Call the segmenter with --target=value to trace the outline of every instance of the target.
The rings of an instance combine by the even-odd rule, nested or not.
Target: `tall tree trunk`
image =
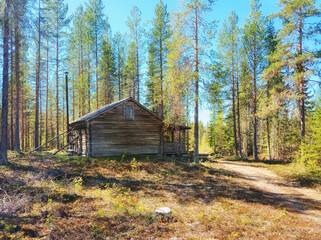
[[[56,131],[57,137],[59,134],[59,81],[58,77],[59,71],[59,29],[59,13],[57,13],[57,17],[56,22],[57,26],[56,27]],[[56,141],[56,148],[59,149],[59,136]]]
[[[266,119],[267,135],[268,151],[269,160],[271,161],[272,159],[271,148],[270,133],[270,121],[269,119],[271,118],[267,117]]]
[[[76,99],[75,92],[75,80],[74,75],[73,73],[73,78],[72,93],[72,108],[73,122],[75,119],[75,106],[76,108],[75,101],[75,97]]]
[[[8,163],[7,154],[7,142],[8,128],[7,130],[8,122],[8,94],[9,76],[8,72],[9,66],[8,61],[9,63],[9,6],[9,2],[10,1],[6,0],[4,2],[4,21],[3,44],[3,76],[2,99],[2,104],[1,127],[1,133],[0,156],[0,164],[4,165]]]
[[[270,132],[270,120],[269,116],[267,116],[266,121],[267,137],[268,149],[268,153],[269,159],[271,162],[272,158],[271,149]],[[270,92],[270,83],[268,79],[267,86],[267,101],[269,101],[270,97],[269,90]]]
[[[299,80],[299,92],[300,96],[299,103],[299,111],[300,125],[300,129],[301,141],[302,141],[305,135],[305,88],[305,84],[304,77],[302,76],[305,70],[304,68],[304,64],[303,62],[299,62],[297,65],[297,70],[301,75],[300,79]],[[302,16],[302,11],[300,8],[299,32],[299,36],[298,53],[301,56],[303,52],[302,53],[302,48],[303,28]]]
[[[256,44],[254,44],[253,49],[253,53],[254,57],[253,62],[254,66],[253,67],[254,71],[253,72],[253,152],[254,160],[258,160],[257,143],[257,117],[256,115],[257,111],[257,107],[256,84],[256,62]]]
[[[45,147],[47,152],[48,148],[48,143],[47,145],[48,137],[48,114],[49,96],[49,37],[47,37],[47,41],[46,58],[47,58],[46,63],[46,104],[46,114],[45,119],[46,117],[45,130],[45,137],[46,145]]]
[[[120,48],[119,44],[120,44],[119,42],[117,47],[118,55],[117,59],[118,65],[117,63],[118,71],[118,77],[117,75],[118,79],[118,90],[119,94],[118,99],[121,100],[121,75],[120,70],[121,72],[120,63],[120,59],[121,55],[120,52]]]
[[[238,131],[239,153],[239,154],[242,159],[242,142],[241,135],[240,118],[240,107],[239,90],[239,81],[237,77],[236,81],[237,99],[237,120],[238,118],[237,123]],[[238,77],[238,72],[237,75]]]
[[[25,106],[24,101],[24,89],[22,86],[21,93],[21,147],[22,151],[25,151],[25,121],[24,106]]]
[[[35,147],[36,149],[39,145],[39,100],[40,82],[40,70],[41,44],[41,34],[40,29],[41,25],[40,16],[40,0],[39,0],[38,11],[38,46],[37,57],[36,76],[36,97],[35,116],[35,141]]]
[[[14,85],[15,87],[14,80],[14,48],[13,35],[13,31],[11,31],[11,63],[11,67],[10,86],[10,150],[13,151],[14,149]]]
[[[236,120],[236,116],[235,99],[235,84],[234,73],[232,73],[232,103],[233,119],[233,126],[234,142],[234,147],[235,157],[239,156],[238,155],[237,140]]]
[[[239,51],[237,47],[234,47],[236,48],[235,53],[236,51],[236,82],[237,106],[237,125],[238,139],[239,153],[241,159],[242,157],[242,140],[241,136],[240,115],[240,99],[239,94],[240,96],[239,85]],[[235,45],[237,46],[237,44]]]
[[[137,44],[136,49],[136,67],[137,69],[136,74],[138,75],[136,75],[137,91],[137,100],[139,103],[140,99],[140,78],[139,63],[139,54],[138,39],[136,41]]]
[[[19,153],[21,152],[20,145],[20,138],[19,134],[20,134],[19,122],[20,114],[19,112],[20,108],[19,109],[20,101],[20,35],[20,30],[17,22],[15,25],[15,62],[16,90],[15,110],[15,141],[14,150],[18,152]]]
[[[90,55],[88,50],[88,80],[87,85],[88,83],[87,89],[88,87],[87,91],[88,89],[88,113],[91,112],[91,92],[90,87],[91,83],[89,82],[91,82],[90,67],[91,67],[90,64]]]
[[[199,162],[199,121],[198,116],[199,108],[198,103],[199,99],[199,71],[198,46],[198,2],[199,1],[195,0],[195,49],[195,98],[194,103],[195,101],[194,112],[194,162],[198,164]]]
[[[97,22],[95,22],[95,53],[96,69],[96,107],[97,109],[99,105],[99,101],[98,84],[98,78],[99,80],[98,75],[98,37]]]
[[[160,87],[161,93],[160,110],[160,115],[163,120],[164,118],[164,104],[163,93],[164,95],[163,90],[163,47],[162,36],[160,36],[160,43],[159,41],[160,49]]]

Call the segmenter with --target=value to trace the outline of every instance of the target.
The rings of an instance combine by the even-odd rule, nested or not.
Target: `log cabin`
[[[70,147],[73,152],[84,156],[93,157],[128,154],[181,154],[186,153],[186,130],[191,128],[184,126],[165,125],[160,117],[132,98],[130,97],[114,103],[103,106],[70,123],[71,135],[71,139],[76,139]]]

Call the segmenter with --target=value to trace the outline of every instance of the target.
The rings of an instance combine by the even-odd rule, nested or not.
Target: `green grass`
[[[129,239],[169,239],[174,237],[186,239],[319,239],[321,230],[311,222],[300,218],[297,214],[266,198],[263,192],[250,186],[240,184],[237,175],[224,169],[219,168],[215,162],[203,157],[200,165],[195,165],[191,158],[141,155],[133,156],[129,155],[101,158],[59,155],[55,157],[43,154],[29,155],[10,154],[10,165],[0,167],[0,239]],[[172,210],[172,216],[165,218],[160,218],[154,215],[156,208],[167,206]]]
[[[282,176],[287,178],[290,181],[296,182],[302,186],[309,187],[314,187],[320,189],[321,189],[321,166],[315,166],[312,168],[305,168],[296,164],[297,163],[288,163],[286,164],[280,164],[272,165],[268,166],[269,168],[278,174]]]

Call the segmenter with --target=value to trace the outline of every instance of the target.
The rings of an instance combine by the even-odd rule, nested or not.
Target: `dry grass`
[[[215,162],[207,161],[198,166],[191,163],[189,158],[154,156],[127,156],[93,159],[78,157],[39,155],[35,156],[11,156],[10,165],[0,168],[0,219],[0,236],[4,239],[27,239],[31,238],[46,239],[168,239],[176,237],[182,239],[319,239],[321,231],[319,227],[299,217],[296,213],[285,210],[282,206],[264,197],[263,193],[258,190],[239,183],[235,180],[238,176],[217,167]],[[173,211],[172,217],[162,219],[154,216],[154,210],[165,205]]]

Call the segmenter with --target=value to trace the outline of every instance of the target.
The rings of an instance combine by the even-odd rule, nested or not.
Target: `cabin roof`
[[[155,117],[161,121],[162,121],[162,119],[154,113],[144,106],[131,97],[129,97],[119,101],[103,106],[81,117],[77,119],[70,123],[71,124],[87,121],[91,120],[114,108],[126,102],[131,101],[135,103],[142,108],[147,111]]]

